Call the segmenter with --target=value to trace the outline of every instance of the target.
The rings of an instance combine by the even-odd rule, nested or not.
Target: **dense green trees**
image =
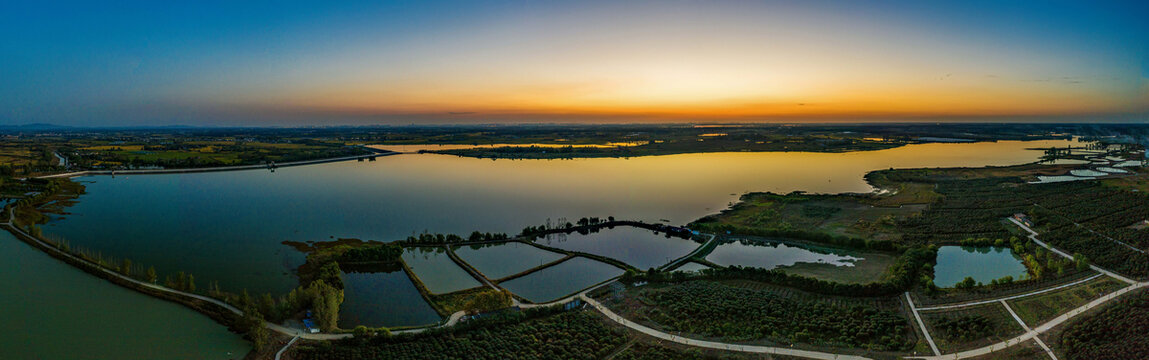
[[[338,328],[339,309],[344,299],[343,290],[329,285],[322,280],[318,280],[311,283],[306,289],[306,295],[309,299],[314,312],[315,319],[323,331],[332,331]]]
[[[1092,360],[1141,359],[1149,358],[1149,323],[1149,291],[1140,290],[1113,304],[1109,305],[1100,313],[1070,324],[1060,338],[1060,345],[1069,359],[1088,359]]]
[[[344,251],[338,256],[337,261],[346,263],[361,262],[385,262],[398,261],[403,253],[403,246],[394,243],[378,244],[372,243],[367,245],[353,247]]]
[[[908,337],[909,331],[907,319],[894,312],[861,306],[843,306],[828,302],[785,298],[772,292],[728,286],[707,281],[692,281],[660,289],[648,289],[641,296],[654,307],[646,315],[653,321],[662,325],[668,330],[705,335],[736,341],[767,339],[782,342],[801,342],[865,348],[879,350],[900,350],[912,345]]]
[[[471,233],[467,239],[455,234],[423,233],[416,236],[409,236],[401,242],[407,245],[438,245],[453,244],[465,242],[494,241],[501,241],[509,239],[508,235],[504,233],[483,233],[476,231]]]
[[[960,317],[951,318],[943,316],[935,322],[934,327],[943,339],[956,342],[967,342],[985,338],[994,334],[994,322],[984,316],[978,315],[965,315]]]
[[[297,346],[294,357],[301,360],[323,359],[499,359],[599,359],[626,341],[626,335],[620,331],[609,328],[589,314],[578,312],[571,312],[532,320],[522,321],[527,315],[518,314],[508,315],[506,319],[472,320],[473,324],[411,336],[374,336],[365,341],[359,340],[347,340],[313,346]]]
[[[472,297],[467,303],[463,305],[463,309],[469,313],[482,313],[506,308],[512,306],[512,294],[507,290],[504,289],[500,291],[491,290],[479,292]]]

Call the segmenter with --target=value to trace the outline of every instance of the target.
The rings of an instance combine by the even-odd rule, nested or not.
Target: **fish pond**
[[[361,269],[368,272],[358,272],[348,271],[341,274],[344,285],[344,301],[341,306],[339,322],[340,327],[349,329],[359,325],[374,327],[386,326],[390,327],[423,325],[438,322],[441,318],[425,300],[409,277],[400,266],[391,266],[385,269]]]
[[[491,280],[503,278],[556,261],[564,257],[564,255],[519,242],[506,242],[502,243],[478,245],[459,246],[454,248],[456,255]]]
[[[480,286],[481,284],[450,258],[444,247],[414,247],[405,249],[402,258],[415,275],[432,294],[444,294]]]
[[[651,230],[628,226],[623,226],[612,228],[604,228],[599,231],[586,234],[573,233],[569,234],[552,234],[536,241],[536,243],[565,250],[581,252],[613,258],[640,269],[646,269],[661,266],[688,254],[698,248],[701,244],[683,238],[658,234]]]
[[[623,270],[608,264],[582,257],[576,257],[563,262],[517,278],[500,283],[500,285],[515,294],[535,303],[549,302],[582,290],[601,282],[622,274]]]
[[[1006,247],[943,246],[938,248],[937,263],[934,269],[934,283],[940,287],[952,287],[967,277],[971,277],[976,281],[988,284],[993,280],[1008,276],[1012,276],[1016,281],[1027,277],[1027,269],[1020,258],[1013,254],[1012,250]]]

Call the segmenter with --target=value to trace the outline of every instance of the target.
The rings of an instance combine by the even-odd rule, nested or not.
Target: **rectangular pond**
[[[1027,277],[1027,269],[1020,258],[1013,254],[1012,250],[1006,247],[941,246],[938,250],[937,263],[934,269],[934,283],[939,287],[952,287],[967,277],[971,277],[976,281],[988,284],[993,280],[1008,276],[1012,276],[1016,281]]]
[[[688,254],[698,248],[701,244],[678,237],[668,237],[643,228],[624,226],[612,228],[603,228],[599,232],[583,235],[578,233],[550,235],[542,239],[536,240],[536,243],[566,250],[583,252],[615,259],[640,269],[647,269],[661,266]]]
[[[444,294],[480,286],[479,282],[451,259],[445,248],[437,247],[413,247],[406,248],[402,256],[403,260],[428,290],[435,294]]]
[[[453,248],[456,255],[490,279],[500,279],[512,275],[561,259],[565,255],[545,250],[519,242],[506,242],[494,244],[460,246]]]
[[[406,273],[398,265],[388,269],[374,269],[378,272],[343,272],[342,277],[344,285],[344,301],[341,307],[339,322],[341,328],[353,328],[359,325],[371,327],[388,326],[414,326],[435,323],[441,319],[435,310],[426,302]]]
[[[623,273],[621,269],[605,263],[581,257],[576,257],[569,260],[524,276],[500,283],[501,286],[522,297],[532,302],[539,303],[552,301],[579,291]]]

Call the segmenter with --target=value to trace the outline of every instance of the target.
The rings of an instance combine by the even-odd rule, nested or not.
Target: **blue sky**
[[[926,1],[820,2],[582,1],[578,2],[484,1],[452,2],[153,2],[46,2],[0,3],[0,125],[42,122],[71,125],[301,125],[518,122],[815,121],[987,120],[992,121],[1142,121],[1149,107],[1149,7],[1146,2],[1070,2]]]

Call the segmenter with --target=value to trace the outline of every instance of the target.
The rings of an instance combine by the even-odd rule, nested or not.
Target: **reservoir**
[[[0,258],[6,270],[0,272],[0,305],[0,316],[9,330],[0,339],[0,359],[241,359],[250,349],[250,343],[209,318],[183,306],[147,296],[100,279],[53,258],[17,239],[7,231],[0,231]]]
[[[1007,247],[942,246],[938,250],[937,263],[934,269],[935,276],[934,283],[939,287],[951,287],[969,277],[977,281],[988,285],[992,280],[1011,275],[1015,281],[1026,278],[1027,270],[1022,261]]]
[[[893,167],[925,167],[1005,165],[1035,161],[1042,153],[1025,148],[1068,145],[1067,141],[1005,142],[992,143],[924,144],[877,151],[842,153],[703,153],[618,159],[612,158],[560,160],[490,160],[431,154],[408,154],[382,157],[376,162],[345,162],[265,170],[182,174],[81,177],[88,190],[66,214],[43,228],[47,236],[67,240],[73,245],[153,266],[163,275],[185,270],[203,281],[219,281],[222,288],[255,293],[285,293],[298,284],[293,272],[303,260],[303,255],[280,243],[284,241],[322,241],[340,237],[370,240],[396,240],[425,231],[466,235],[475,230],[516,234],[524,227],[540,225],[551,219],[591,216],[683,224],[722,209],[746,191],[872,192],[862,177],[868,171]]]

